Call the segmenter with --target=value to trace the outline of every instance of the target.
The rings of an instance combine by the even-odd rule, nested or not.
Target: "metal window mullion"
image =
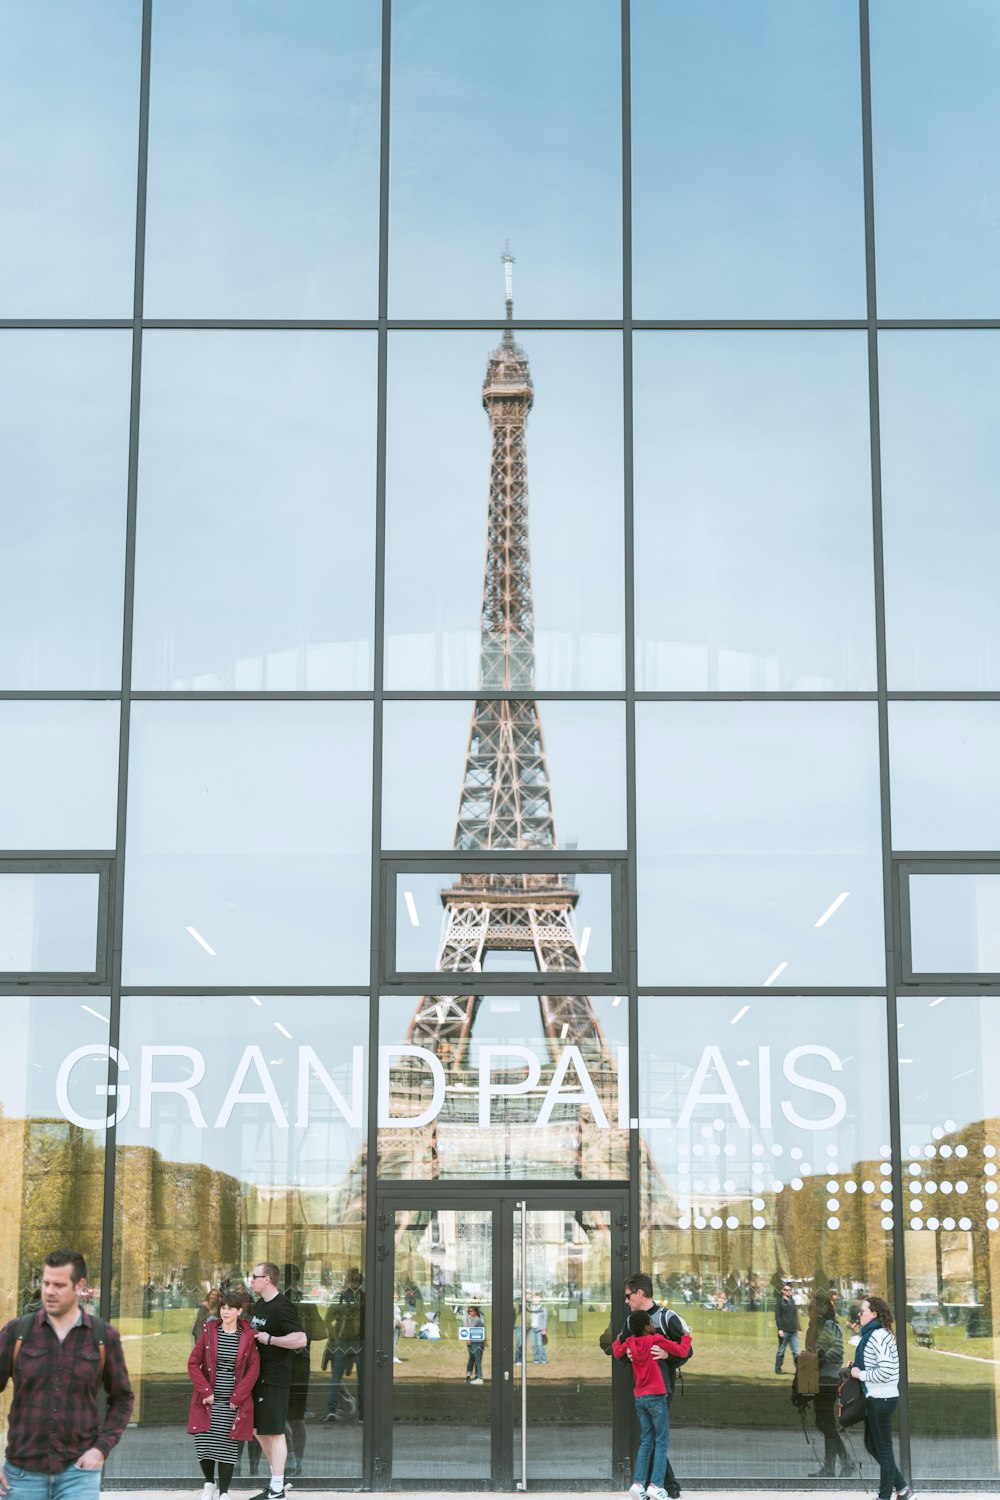
[[[379,205],[376,430],[375,542],[374,569],[375,575],[372,662],[372,705],[370,923],[368,1089],[366,1165],[366,1219],[375,1224],[378,1212],[378,1064],[380,949],[382,922],[382,890],[381,831],[384,701],[383,697],[387,416],[389,191],[391,106],[391,0],[382,0],[381,9]],[[363,1483],[370,1488],[375,1484],[377,1424],[366,1423],[362,1456]],[[378,1247],[374,1233],[366,1234],[365,1255],[367,1285],[375,1286]],[[365,1377],[367,1409],[373,1412],[378,1373],[370,1350]],[[392,1365],[385,1379],[392,1379]],[[367,1337],[371,1339],[371,1319]]]
[[[123,615],[122,662],[115,869],[110,918],[111,993],[109,1037],[110,1048],[118,1049],[120,1043],[124,865],[126,831],[135,560],[135,551],[146,209],[147,191],[152,0],[143,0],[140,58],[139,128],[138,132],[132,344]],[[100,1306],[102,1315],[110,1318],[114,1247],[116,1126],[113,1122],[105,1132],[105,1149]],[[110,1091],[117,1087],[118,1064],[109,1057],[108,1077],[109,1105],[118,1096]]]
[[[625,983],[627,1014],[629,1123],[628,1140],[628,1248],[630,1259],[637,1265],[640,1243],[641,1167],[641,1145],[638,1132],[630,1124],[638,1115],[639,1074],[637,912],[636,665],[635,628],[634,445],[633,323],[632,228],[631,35],[631,0],[621,0],[621,103],[623,232],[622,237],[622,380],[624,575],[626,800]]]
[[[881,474],[877,299],[869,0],[859,0],[859,37],[864,195],[870,441],[880,791],[886,979],[887,990],[886,1017],[890,1142],[890,1160],[897,1168],[892,1177],[894,1314],[900,1329],[906,1328],[906,1278],[896,990],[897,968],[894,934],[894,877],[892,857],[891,806],[884,570],[884,537]],[[899,1408],[900,1461],[907,1474],[911,1472],[911,1441],[909,1415],[906,1339],[899,1338],[902,1399]]]

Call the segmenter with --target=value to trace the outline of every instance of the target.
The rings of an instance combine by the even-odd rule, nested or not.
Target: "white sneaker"
[[[663,1488],[649,1486],[646,1492],[647,1500],[668,1500],[666,1492]]]
[[[645,1487],[637,1483],[633,1483],[627,1493],[627,1500],[645,1500],[646,1494]]]
[[[214,1483],[210,1481],[206,1481],[203,1485],[203,1500],[212,1500],[216,1492]]]

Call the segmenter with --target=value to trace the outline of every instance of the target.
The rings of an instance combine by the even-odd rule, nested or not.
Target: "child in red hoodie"
[[[664,1379],[657,1360],[653,1358],[651,1351],[654,1347],[669,1353],[681,1353],[679,1346],[674,1345],[661,1334],[653,1334],[649,1312],[637,1310],[630,1313],[628,1321],[629,1335],[624,1341],[614,1340],[613,1351],[615,1358],[630,1357],[633,1368],[635,1402],[641,1437],[635,1465],[635,1479],[628,1493],[630,1500],[668,1500],[663,1485],[666,1472],[669,1434],[669,1410]],[[652,1467],[648,1489],[645,1483],[652,1448]]]

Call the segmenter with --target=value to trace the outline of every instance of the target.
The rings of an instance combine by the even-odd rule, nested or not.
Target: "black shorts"
[[[254,1429],[256,1435],[284,1435],[290,1394],[290,1387],[259,1385],[255,1388],[253,1397],[254,1413]]]

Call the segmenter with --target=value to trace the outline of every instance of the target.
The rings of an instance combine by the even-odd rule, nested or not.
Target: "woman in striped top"
[[[912,1491],[896,1465],[892,1441],[892,1416],[898,1406],[899,1390],[899,1358],[897,1344],[892,1331],[892,1314],[887,1302],[876,1295],[861,1300],[859,1320],[862,1330],[850,1374],[864,1383],[866,1395],[866,1447],[880,1464],[879,1500],[912,1500]]]
[[[203,1500],[213,1500],[213,1492],[226,1496],[237,1460],[239,1443],[253,1437],[253,1388],[260,1372],[256,1337],[244,1315],[250,1303],[244,1288],[226,1288],[220,1294],[218,1319],[208,1319],[187,1364],[194,1388],[189,1415],[188,1432],[195,1435],[196,1454],[205,1479]],[[214,1483],[216,1462],[218,1466],[218,1487]]]

